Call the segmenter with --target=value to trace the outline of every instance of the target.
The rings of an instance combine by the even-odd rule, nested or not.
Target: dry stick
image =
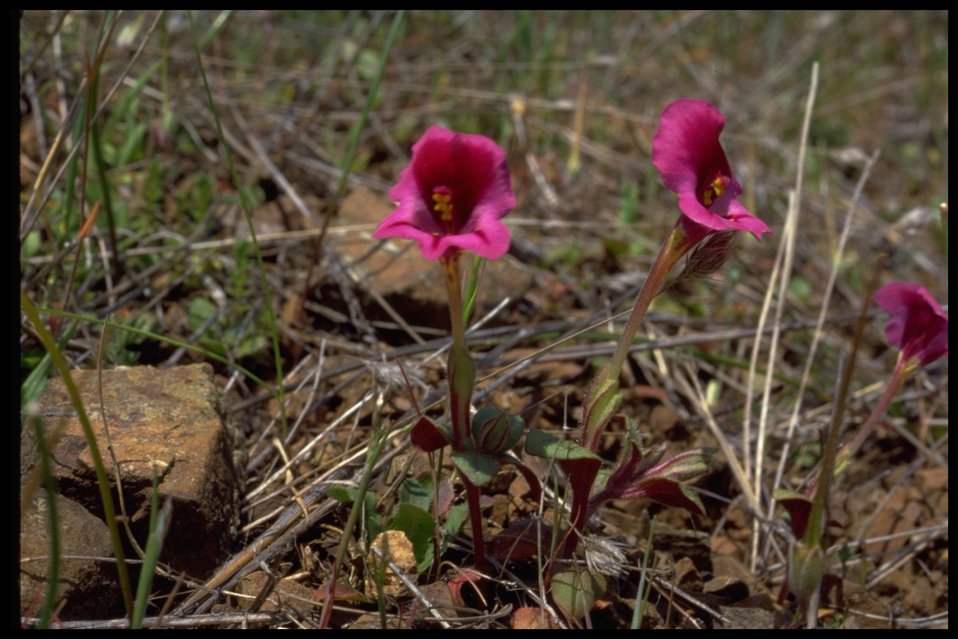
[[[246,137],[252,149],[252,153],[243,147],[227,128],[223,128],[224,136],[227,141],[238,153],[246,158],[251,164],[258,162],[266,169],[270,176],[290,199],[311,227],[314,226],[315,216],[283,174],[270,159],[240,112],[234,106],[230,106],[230,112],[242,131],[245,131]],[[258,235],[257,240],[262,241]]]
[[[706,420],[708,427],[717,440],[721,450],[725,456],[735,479],[747,501],[750,508],[757,513],[761,513],[758,496],[752,492],[751,486],[737,457],[733,448],[725,435],[715,421],[709,409],[708,402],[695,373],[690,366],[686,365],[686,377],[676,375],[677,383],[698,408]]]
[[[768,411],[781,319],[787,297],[795,240],[804,176],[804,165],[813,106],[817,91],[819,66],[817,60],[812,66],[810,85],[801,134],[795,188],[789,195],[789,209],[785,228],[778,250],[776,261],[763,304],[762,315],[759,326],[763,326],[770,303],[776,277],[781,273],[779,288],[779,304],[776,314],[772,339],[769,350],[756,451],[756,458],[753,479],[753,494],[759,499],[761,495],[762,468]],[[746,475],[750,465],[750,433],[752,390],[754,386],[760,343],[758,335],[753,346],[748,378],[743,427]],[[758,540],[760,529],[758,520],[753,520],[750,568],[754,573],[757,560]]]
[[[826,556],[832,556],[843,548],[854,549],[860,549],[869,544],[891,541],[898,539],[913,537],[917,535],[922,535],[929,538],[938,538],[949,531],[949,524],[947,520],[942,523],[929,526],[894,532],[889,534],[853,540],[834,544],[826,549]],[[788,567],[784,562],[769,565],[769,570],[778,570]],[[862,563],[863,559],[859,558],[853,558],[844,563],[851,565]],[[877,568],[870,573],[872,580],[879,569]]]
[[[773,493],[781,483],[789,453],[790,446],[798,420],[805,388],[811,376],[811,372],[818,345],[823,333],[826,314],[835,285],[854,217],[863,189],[880,154],[878,149],[868,159],[854,191],[836,252],[833,259],[820,310],[796,398],[789,421],[772,488]],[[769,504],[766,519],[773,519],[776,503],[773,499]],[[753,571],[757,558],[755,554],[756,546],[753,544],[752,567]],[[766,536],[766,547],[771,538]]]
[[[615,344],[602,344],[559,348],[563,343],[604,325],[608,318],[562,336],[550,344],[522,357],[502,362],[488,360],[488,353],[476,363],[481,368],[497,364],[501,367],[477,379],[477,383],[502,375],[519,364],[530,361],[539,362],[567,361],[611,354],[616,348]],[[630,353],[754,337],[758,330],[754,328],[729,329],[708,333],[698,333],[668,337],[654,341],[630,345]],[[537,333],[565,329],[570,326],[581,326],[581,322],[574,323],[564,320],[552,320],[516,331],[515,327],[500,327],[474,332],[473,339],[492,338],[504,334],[514,337],[518,335],[527,337]],[[429,341],[422,345],[412,345],[393,349],[385,354],[389,360],[408,356],[442,346],[442,350],[449,347],[449,337]],[[238,412],[269,399],[272,395],[264,394],[239,401],[228,408],[228,412]],[[331,378],[359,369],[364,365],[360,361],[329,369],[327,376]],[[801,330],[814,327],[814,322],[807,320],[798,320],[782,325],[782,331]],[[826,321],[830,324],[842,324],[858,316],[834,316]],[[300,382],[289,382],[285,390],[294,389]],[[623,311],[611,319],[619,317],[631,311]],[[764,328],[761,332],[771,332],[772,328]]]
[[[394,561],[388,560],[388,565],[395,575],[423,604],[431,615],[435,618],[442,627],[447,629],[451,627],[442,615],[438,612],[438,608],[428,599],[416,585]],[[374,545],[369,548],[380,560],[386,559],[379,547]]]
[[[196,615],[184,618],[170,617],[145,617],[142,621],[141,628],[191,628],[240,627],[272,625],[290,621],[288,614],[283,612],[260,612],[256,613],[240,612],[230,612],[202,615]],[[62,629],[87,629],[94,630],[129,629],[129,621],[124,619],[101,620],[58,621],[56,627]],[[25,627],[36,626],[39,620],[32,618],[20,618]]]
[[[191,607],[196,607],[192,614],[202,613],[215,603],[215,596],[202,603],[204,597],[217,594],[220,590],[230,587],[256,568],[259,561],[268,561],[283,550],[285,546],[331,511],[339,503],[328,500],[320,505],[320,500],[325,497],[329,486],[336,484],[353,464],[362,462],[368,453],[368,446],[360,449],[336,468],[329,471],[302,495],[303,504],[295,503],[288,505],[275,523],[248,546],[231,557],[204,583],[200,589],[177,607],[173,614],[178,615],[188,614]],[[377,462],[375,471],[389,464],[402,449],[398,447],[387,448]],[[398,436],[399,432],[394,430],[387,435],[387,440]],[[303,516],[303,507],[315,506],[307,515]]]

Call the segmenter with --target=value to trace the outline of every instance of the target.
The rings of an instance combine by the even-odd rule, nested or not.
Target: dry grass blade
[[[778,281],[778,304],[773,325],[775,328],[769,348],[755,456],[754,473],[751,478],[753,483],[753,495],[760,496],[763,480],[762,470],[772,377],[775,368],[779,330],[789,287],[799,215],[804,181],[805,159],[813,107],[817,91],[819,66],[817,60],[812,66],[809,90],[800,137],[795,188],[789,194],[788,212],[774,267],[768,285],[758,327],[763,327],[776,281]],[[748,377],[745,414],[743,420],[746,476],[752,466],[749,453],[751,449],[750,427],[751,417],[751,400],[759,350],[758,334],[753,348]],[[750,565],[754,571],[757,560],[759,540],[759,528],[757,521],[753,523]]]
[[[22,294],[61,325],[60,348],[70,367],[211,365],[234,446],[236,533],[215,569],[186,577],[164,555],[147,601],[144,627],[306,629],[321,625],[315,594],[325,587],[341,537],[349,542],[329,627],[503,628],[531,624],[604,630],[629,627],[648,513],[656,516],[654,551],[642,558],[677,570],[659,572],[644,604],[641,627],[706,629],[740,621],[741,607],[769,604],[784,579],[790,521],[769,495],[801,486],[818,457],[816,437],[842,408],[846,430],[865,424],[892,360],[880,308],[868,312],[848,401],[838,401],[833,388],[835,365],[848,351],[870,277],[919,282],[938,299],[946,299],[948,172],[948,13],[827,11],[304,11],[27,11],[20,12],[19,249]],[[473,561],[465,501],[447,454],[420,455],[408,440],[419,415],[443,421],[449,329],[445,290],[423,278],[415,241],[371,238],[417,140],[431,126],[486,136],[506,151],[516,205],[506,218],[510,251],[484,268],[466,341],[478,371],[470,410],[493,406],[522,417],[529,428],[574,437],[588,381],[609,356],[664,235],[682,213],[651,155],[663,109],[679,97],[709,101],[723,114],[722,144],[743,191],[740,202],[776,233],[760,243],[739,233],[720,267],[701,279],[674,277],[646,317],[621,369],[621,413],[637,426],[644,445],[671,451],[718,447],[720,461],[693,486],[705,513],[612,500],[593,516],[575,564],[621,572],[594,608],[571,620],[553,598],[545,568],[569,514],[567,477],[554,459],[534,465],[518,444],[507,459],[528,466],[544,485],[537,500],[528,477],[508,469],[486,483],[481,521],[490,547],[511,545],[512,524],[529,520],[545,537],[516,538],[510,558],[452,606],[445,578]],[[911,376],[833,489],[829,577],[858,578],[811,620],[816,625],[947,627],[947,571],[948,363],[942,360]],[[432,568],[389,576],[391,591],[374,592],[368,566],[396,572],[365,547],[411,505],[422,511],[417,570],[427,538],[434,539]],[[371,495],[353,534],[344,534],[344,494],[353,495],[371,448],[372,394],[383,388],[384,454],[367,477]],[[22,431],[50,373],[37,333],[21,318]],[[133,484],[123,476],[121,506],[133,535],[146,528]],[[599,444],[611,469],[627,447],[617,421]],[[81,620],[64,604],[62,627],[123,627],[121,619]],[[109,552],[64,551],[64,570],[93,554],[110,570]],[[769,626],[786,626],[797,604],[786,598],[782,614],[758,615]],[[21,560],[22,577],[53,558],[43,549]],[[21,626],[37,624],[38,602],[21,600]],[[599,548],[625,543],[624,558]],[[24,476],[24,495],[37,483],[35,473]]]

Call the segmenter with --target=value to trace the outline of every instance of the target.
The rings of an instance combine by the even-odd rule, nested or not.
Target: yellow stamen
[[[727,181],[725,177],[720,175],[715,178],[712,183],[712,190],[716,197],[721,196],[724,192]]]
[[[712,205],[716,198],[722,195],[730,181],[728,177],[721,175],[716,176],[709,186],[703,193],[703,204],[707,207]]]
[[[432,194],[432,198],[435,203],[434,210],[440,213],[440,219],[445,222],[450,222],[453,218],[453,206],[451,200],[451,195],[446,193],[437,192]]]

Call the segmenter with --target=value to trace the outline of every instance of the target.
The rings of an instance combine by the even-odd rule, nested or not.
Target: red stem
[[[473,484],[462,474],[462,480],[465,485],[473,532],[473,536],[475,563],[477,569],[486,575],[490,572],[490,568],[485,556],[481,509],[480,504],[480,491],[478,487]]]

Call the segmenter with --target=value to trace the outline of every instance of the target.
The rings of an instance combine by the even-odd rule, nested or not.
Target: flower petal
[[[749,231],[759,240],[762,234],[771,232],[767,225],[746,209],[736,198],[744,191],[733,175],[719,137],[725,123],[724,117],[719,110],[709,103],[701,100],[679,99],[667,106],[661,115],[659,128],[653,139],[652,161],[659,171],[664,184],[679,195],[679,207],[686,219],[688,230],[696,236],[704,236],[710,233],[731,230]]]
[[[928,291],[916,283],[902,282],[893,282],[883,287],[876,293],[874,298],[877,304],[889,314],[890,318],[885,330],[888,342],[900,348],[904,358],[918,357],[921,365],[926,365],[946,354],[948,350],[947,335],[948,320],[937,301]]]
[[[453,132],[434,125],[413,145],[411,162],[402,172],[388,196],[398,204],[396,210],[384,219],[373,234],[376,238],[399,237],[417,241],[426,259],[437,259],[448,251],[468,250],[488,259],[498,258],[508,250],[509,230],[500,220],[514,208],[516,201],[512,191],[507,157],[504,150],[486,136]],[[444,206],[441,219],[437,217],[435,198],[437,192],[442,194]]]

